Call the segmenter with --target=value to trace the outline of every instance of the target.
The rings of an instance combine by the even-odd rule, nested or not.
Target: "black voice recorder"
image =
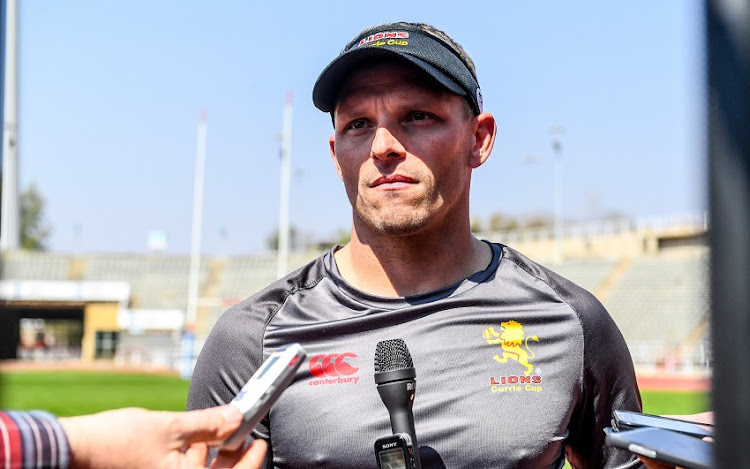
[[[407,433],[398,433],[380,438],[375,443],[375,450],[378,467],[378,469],[415,469],[416,466],[414,454],[414,450],[411,439]]]

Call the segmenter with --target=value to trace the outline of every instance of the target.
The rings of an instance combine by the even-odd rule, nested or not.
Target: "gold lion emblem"
[[[528,343],[529,339],[539,342],[536,335],[525,337],[522,324],[513,320],[510,321],[502,322],[500,328],[501,330],[499,334],[493,327],[489,327],[484,330],[483,335],[488,344],[493,345],[500,344],[503,350],[503,356],[495,355],[494,359],[501,363],[507,363],[508,359],[512,358],[522,365],[526,367],[525,375],[527,376],[533,372],[535,366],[529,361],[535,357],[534,352],[529,348]],[[525,346],[525,350],[521,347]]]

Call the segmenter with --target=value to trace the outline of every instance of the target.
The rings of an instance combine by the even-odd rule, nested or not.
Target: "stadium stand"
[[[576,283],[591,292],[596,293],[599,288],[603,285],[618,262],[617,258],[577,258],[573,259],[569,259],[559,264],[551,266],[554,271]]]
[[[709,321],[708,308],[708,248],[678,248],[634,259],[610,295],[602,299],[629,343],[636,363],[653,366],[662,363],[669,368],[706,359],[708,336],[705,332]]]
[[[129,282],[132,288],[131,306],[139,308],[178,308],[182,309],[186,308],[189,269],[190,261],[188,256],[138,255],[93,255],[88,258],[82,280],[93,280],[102,281],[115,280]],[[209,268],[208,259],[202,259],[199,277],[201,285],[205,283]]]
[[[5,279],[61,280],[69,280],[71,261],[69,256],[51,253],[20,251],[10,251],[3,253],[0,265],[0,278]]]
[[[706,219],[699,216],[661,225],[638,223],[610,223],[567,231],[562,259],[557,256],[560,244],[555,242],[552,231],[477,234],[481,238],[506,243],[594,293],[610,312],[625,336],[636,364],[641,369],[707,373],[710,368],[708,283],[708,249],[705,243]],[[167,363],[173,366],[179,353],[179,333],[183,322],[165,319],[186,310],[190,258],[186,255],[140,254],[92,254],[70,255],[53,253],[4,252],[0,266],[0,281],[123,282],[130,286],[129,303],[120,306],[121,325],[116,362]],[[227,309],[277,279],[276,253],[222,258],[203,257],[200,265],[197,340],[200,344],[217,319]],[[294,270],[319,255],[319,251],[293,253],[288,260],[288,271]],[[128,316],[151,319],[151,330],[142,330],[125,320]],[[44,308],[66,308],[71,306],[51,303]],[[12,305],[12,300],[0,299],[0,304]],[[104,334],[110,329],[94,326]],[[47,318],[55,315],[47,311]]]
[[[253,292],[257,292],[275,279],[277,260],[273,254],[250,257],[251,256],[236,257],[228,259],[219,283],[218,292],[219,296],[227,300],[236,299],[238,301],[245,298]]]
[[[142,334],[124,334],[119,345],[119,349],[114,361],[116,365],[143,364],[147,364],[156,368],[176,368],[178,365],[174,351],[180,347],[180,339],[179,335],[162,332]]]
[[[251,256],[238,256],[227,259],[220,275],[216,289],[216,294],[218,301],[213,301],[214,305],[211,310],[208,322],[211,326],[228,307],[237,303],[259,291],[277,278],[277,259],[274,253]],[[322,253],[313,251],[305,253],[295,253],[290,256],[288,262],[288,270],[293,271]]]

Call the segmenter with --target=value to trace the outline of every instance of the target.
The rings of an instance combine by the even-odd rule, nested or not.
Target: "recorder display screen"
[[[271,369],[274,364],[279,358],[279,356],[275,356],[271,358],[257,377],[258,379],[262,378],[265,373],[270,369]]]
[[[406,469],[406,462],[404,458],[403,450],[399,448],[394,448],[396,449],[391,449],[378,452],[379,457],[380,465],[383,469]]]

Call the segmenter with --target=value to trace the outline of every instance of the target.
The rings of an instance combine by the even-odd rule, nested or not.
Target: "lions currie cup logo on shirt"
[[[497,354],[493,357],[495,361],[503,365],[502,370],[509,373],[518,373],[522,370],[523,374],[510,374],[490,377],[490,384],[492,392],[516,392],[523,391],[538,392],[542,391],[540,370],[535,368],[533,361],[535,354],[529,345],[529,341],[539,342],[538,336],[534,335],[526,336],[522,324],[513,320],[501,322],[499,332],[492,326],[485,328],[483,332],[483,337],[489,345],[500,346]]]
[[[359,376],[354,376],[360,368],[352,365],[354,359],[359,358],[356,354],[349,352],[337,353],[321,354],[311,357],[308,366],[314,378],[309,381],[309,385],[314,386],[322,385],[345,384],[355,384],[359,381]]]

